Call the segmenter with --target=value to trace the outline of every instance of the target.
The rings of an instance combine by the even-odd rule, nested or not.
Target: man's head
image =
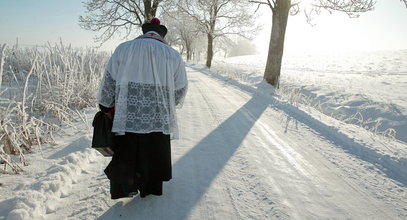
[[[164,38],[167,33],[167,28],[163,25],[160,24],[160,20],[157,18],[153,18],[149,21],[151,22],[147,22],[142,25],[142,30],[143,34],[144,34],[150,31],[154,31],[158,33],[160,36]]]

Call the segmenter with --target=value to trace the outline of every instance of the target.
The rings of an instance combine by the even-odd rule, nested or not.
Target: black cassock
[[[127,133],[124,135],[115,137],[115,146],[113,149],[114,153],[111,161],[104,171],[110,181],[110,190],[112,199],[116,199],[124,197],[128,197],[139,192],[141,197],[151,194],[154,195],[162,195],[162,185],[163,181],[168,181],[172,178],[171,157],[171,152],[170,135],[166,135],[160,132],[154,132],[146,134]]]

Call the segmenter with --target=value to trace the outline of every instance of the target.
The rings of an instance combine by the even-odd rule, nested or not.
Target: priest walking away
[[[172,178],[171,155],[171,146],[170,139],[178,137],[178,131],[176,113],[176,108],[182,105],[187,89],[187,78],[184,63],[179,53],[168,45],[164,40],[167,30],[157,17],[142,25],[143,35],[119,45],[110,58],[103,78],[97,100],[102,111],[106,114],[113,117],[113,124],[112,131],[115,135],[115,144],[111,161],[104,171],[110,181],[110,191],[112,199],[130,197],[139,193],[142,198],[148,195],[162,195],[162,189],[163,181],[168,181]]]

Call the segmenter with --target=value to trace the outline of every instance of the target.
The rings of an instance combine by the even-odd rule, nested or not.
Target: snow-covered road
[[[196,67],[188,67],[189,89],[183,108],[177,112],[180,129],[180,139],[172,142],[173,168],[173,180],[164,184],[164,195],[160,197],[150,196],[142,199],[137,196],[131,199],[110,200],[108,191],[109,184],[102,172],[109,160],[84,149],[80,153],[88,156],[87,164],[83,164],[81,173],[71,186],[57,200],[55,206],[47,206],[47,213],[43,217],[49,219],[177,219],[262,219],[407,219],[406,178],[403,173],[394,173],[399,169],[382,166],[389,163],[377,164],[373,157],[380,157],[379,153],[370,150],[363,143],[350,137],[314,118],[297,108],[281,102],[270,94],[265,94],[267,87],[261,84],[256,89],[217,78]],[[401,164],[394,162],[395,166]],[[363,156],[367,152],[371,154]]]
[[[125,204],[115,206],[106,212],[100,219],[110,219],[114,216],[120,216],[124,219],[394,219],[406,213],[405,193],[392,195],[392,202],[385,201],[389,197],[380,199],[373,191],[382,186],[372,186],[364,180],[369,177],[386,186],[385,190],[394,183],[385,176],[379,176],[374,169],[366,169],[363,161],[353,158],[334,144],[336,137],[326,137],[301,122],[301,114],[287,115],[287,109],[270,96],[263,95],[243,86],[234,86],[204,74],[197,69],[190,68],[188,72],[190,86],[185,104],[178,114],[181,133],[181,140],[173,142],[173,180],[166,184],[164,197],[137,198]]]

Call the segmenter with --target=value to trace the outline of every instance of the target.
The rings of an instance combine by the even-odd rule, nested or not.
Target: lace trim
[[[127,116],[122,115],[123,119],[126,118],[125,129],[123,130],[130,131],[144,132],[155,131],[162,131],[169,132],[171,123],[174,117],[173,113],[170,110],[169,95],[169,91],[168,87],[130,82],[128,83],[127,102],[117,102],[122,104],[126,104],[126,106],[121,106],[116,109],[127,109]]]
[[[114,106],[115,98],[115,91],[116,83],[114,79],[113,79],[111,75],[107,70],[105,76],[105,77],[103,80],[103,82],[100,94],[100,104],[101,104],[106,107],[112,107]]]

